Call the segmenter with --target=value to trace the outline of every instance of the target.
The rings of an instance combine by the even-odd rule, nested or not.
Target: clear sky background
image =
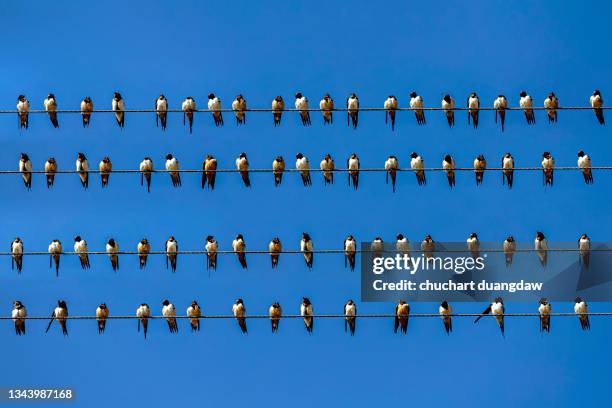
[[[295,91],[303,92],[314,106],[327,91],[341,107],[348,93],[357,92],[362,107],[380,107],[387,96],[394,93],[405,108],[412,90],[422,94],[428,106],[438,106],[443,95],[450,92],[461,107],[473,89],[487,107],[500,92],[516,107],[520,90],[527,90],[539,106],[552,89],[564,105],[585,105],[596,87],[612,101],[609,5],[602,3],[516,2],[352,2],[350,6],[323,2],[283,4],[276,2],[108,2],[83,4],[58,2],[5,4],[0,12],[4,62],[0,83],[0,108],[13,109],[21,92],[37,110],[48,93],[54,91],[60,108],[77,109],[83,96],[91,96],[97,108],[109,108],[114,91],[122,92],[127,108],[151,108],[162,91],[175,109],[188,94],[205,108],[207,94],[214,91],[228,108],[236,94],[243,93],[250,107],[267,107],[278,93],[292,106]],[[392,319],[361,319],[354,339],[344,333],[342,320],[317,320],[313,336],[307,334],[300,320],[282,321],[278,335],[271,335],[268,321],[249,321],[249,336],[242,335],[234,321],[204,321],[200,334],[191,334],[184,320],[177,335],[171,335],[163,321],[152,322],[146,342],[133,321],[110,321],[103,337],[98,335],[94,321],[69,322],[70,337],[64,338],[56,326],[45,336],[46,322],[28,322],[28,336],[17,339],[8,320],[0,324],[4,358],[0,386],[73,386],[80,406],[145,405],[150,407],[203,403],[210,406],[325,405],[368,406],[372,404],[411,403],[423,406],[493,404],[498,407],[527,405],[558,406],[610,404],[608,341],[612,328],[608,319],[592,317],[592,332],[582,333],[574,317],[554,319],[550,336],[540,337],[537,319],[507,319],[507,337],[503,340],[493,320],[456,319],[452,336],[445,336],[440,319],[413,319],[407,336],[394,336]],[[150,195],[140,186],[138,175],[111,175],[107,190],[93,176],[88,191],[82,189],[76,175],[58,175],[53,190],[47,190],[43,175],[36,176],[28,193],[18,175],[0,176],[2,224],[0,239],[6,246],[19,234],[28,250],[44,250],[55,237],[69,250],[77,233],[88,241],[91,250],[101,250],[110,236],[129,251],[145,236],[158,251],[172,233],[182,249],[202,249],[206,235],[213,234],[225,250],[236,234],[243,233],[249,249],[265,249],[270,239],[279,235],[286,249],[298,249],[301,232],[310,232],[316,248],[340,248],[347,233],[367,242],[378,235],[391,242],[400,231],[415,243],[429,233],[438,241],[463,241],[473,231],[484,241],[500,242],[510,233],[519,241],[531,241],[539,229],[552,241],[573,241],[586,231],[594,241],[610,241],[610,175],[597,171],[594,185],[586,187],[579,173],[557,173],[554,188],[543,189],[540,173],[517,173],[512,192],[502,187],[499,174],[486,174],[484,185],[476,189],[473,173],[459,173],[455,190],[450,191],[442,174],[430,174],[427,186],[419,189],[413,174],[400,174],[395,195],[381,173],[363,174],[358,191],[349,190],[344,176],[325,188],[320,174],[313,174],[313,187],[304,189],[297,175],[286,175],[280,188],[274,188],[272,174],[252,175],[252,189],[245,189],[237,174],[219,174],[215,191],[201,191],[199,175],[184,175],[182,189],[172,188],[168,175],[155,175]],[[253,167],[268,167],[280,153],[293,168],[295,154],[302,151],[315,165],[329,152],[340,166],[356,151],[364,167],[380,167],[391,153],[406,167],[412,150],[421,153],[428,166],[439,166],[445,153],[452,153],[458,165],[469,166],[480,152],[495,166],[509,150],[519,166],[539,166],[543,150],[551,151],[558,165],[575,166],[577,150],[584,149],[597,165],[610,165],[610,128],[598,126],[592,111],[560,112],[557,125],[547,125],[544,112],[538,112],[536,125],[528,128],[521,112],[508,113],[506,133],[495,126],[492,112],[482,112],[479,130],[468,127],[466,113],[458,112],[454,129],[449,129],[441,112],[427,112],[427,126],[418,127],[412,113],[400,112],[395,133],[385,126],[383,112],[362,113],[357,131],[347,128],[345,115],[336,113],[334,126],[324,128],[319,114],[313,114],[313,127],[303,128],[296,113],[283,115],[282,127],[272,127],[272,113],[248,113],[246,126],[237,129],[229,113],[222,128],[215,128],[210,115],[198,114],[192,136],[183,126],[181,114],[171,114],[165,133],[155,126],[154,114],[127,114],[122,132],[109,114],[94,114],[90,129],[82,129],[80,115],[60,115],[60,130],[53,129],[46,115],[31,115],[29,131],[18,131],[16,115],[0,115],[0,168],[17,169],[20,152],[28,152],[37,170],[53,155],[62,169],[73,169],[77,153],[84,151],[93,167],[107,154],[117,169],[136,168],[146,154],[161,169],[166,153],[174,153],[183,168],[199,168],[207,152],[217,156],[220,168],[233,168],[236,155],[246,151]],[[221,257],[218,271],[207,274],[203,256],[180,256],[176,274],[166,271],[163,256],[153,257],[147,270],[138,270],[136,257],[122,256],[120,272],[114,274],[106,257],[92,257],[92,270],[82,271],[75,257],[63,257],[59,278],[49,269],[47,256],[25,258],[23,275],[11,271],[9,258],[1,260],[0,313],[10,314],[12,300],[21,299],[31,315],[49,315],[59,297],[67,300],[71,315],[93,314],[98,303],[106,301],[112,314],[131,314],[145,301],[159,314],[164,297],[170,299],[182,314],[194,298],[207,314],[228,314],[236,297],[242,297],[250,314],[266,313],[270,304],[278,300],[286,313],[298,313],[301,296],[309,296],[317,313],[339,313],[348,298],[358,301],[359,313],[391,313],[395,305],[359,303],[359,273],[344,269],[342,255],[317,255],[311,272],[300,255],[282,255],[278,270],[271,270],[268,256],[248,256],[249,270],[242,271],[233,255]],[[537,304],[508,303],[507,312],[535,312]],[[455,304],[455,312],[481,312],[484,304]],[[436,312],[437,303],[412,304],[413,312]],[[555,303],[554,312],[573,311],[571,303]],[[612,305],[591,303],[591,311],[609,311]]]

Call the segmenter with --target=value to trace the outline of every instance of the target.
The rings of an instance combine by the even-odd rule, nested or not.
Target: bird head
[[[168,306],[170,304],[169,300],[165,299],[162,303],[163,306]]]
[[[577,157],[584,157],[585,154],[583,150],[580,150],[577,155],[579,156]]]
[[[82,240],[80,236],[78,234],[74,239],[75,242],[80,242]]]
[[[399,240],[403,240],[404,238],[403,234],[399,233],[398,235],[397,233],[396,239]]]
[[[412,92],[411,92],[409,96],[412,98],[413,98],[417,97],[417,93],[414,91]]]
[[[521,91],[519,95],[521,98],[524,97],[528,96],[527,95],[527,92],[525,91]]]
[[[167,154],[166,157],[167,160],[169,160],[173,159],[173,155],[171,154]]]

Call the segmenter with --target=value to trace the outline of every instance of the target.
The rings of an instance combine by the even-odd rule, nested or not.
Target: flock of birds
[[[357,129],[360,109],[359,99],[355,93],[350,94],[346,100],[345,108],[338,109],[330,95],[326,94],[320,101],[318,109],[312,109],[306,96],[299,92],[295,94],[294,111],[298,111],[303,126],[311,126],[310,111],[321,111],[324,125],[333,124],[333,112],[339,110],[347,112],[347,124]],[[468,125],[478,128],[481,106],[477,93],[473,92],[468,96],[465,108],[457,108],[453,97],[447,94],[442,98],[440,108],[434,108],[443,112],[450,127],[455,125],[455,111],[460,110],[467,110]],[[413,110],[418,125],[426,125],[425,110],[433,110],[424,106],[423,98],[415,92],[410,92],[409,108],[400,108],[397,97],[391,95],[384,101],[382,109],[386,112],[385,121],[395,130],[396,115],[399,110]],[[151,111],[155,113],[156,125],[165,130],[167,125],[167,116],[171,111],[167,98],[162,94],[155,100],[154,107]],[[207,112],[211,113],[216,126],[224,126],[223,112],[228,110],[222,108],[221,100],[213,93],[208,94]],[[536,124],[534,100],[525,90],[519,93],[519,108],[524,111],[526,120],[529,125]],[[192,132],[195,113],[200,112],[193,97],[187,96],[181,105],[184,124],[188,123],[190,133]],[[548,123],[557,123],[560,108],[558,97],[552,91],[544,101],[543,108],[547,113]],[[495,123],[500,122],[502,131],[504,130],[506,113],[510,108],[508,100],[504,95],[499,95],[492,104],[495,115]],[[120,128],[124,128],[126,108],[121,93],[115,92],[111,104],[111,109]],[[20,128],[28,129],[29,124],[30,102],[23,95],[19,95],[16,107]],[[231,110],[234,114],[237,126],[246,124],[247,103],[242,95],[237,95],[231,105]],[[280,126],[283,112],[287,110],[284,99],[279,95],[274,98],[271,104],[271,109],[256,109],[250,111],[269,111],[273,113],[274,126]],[[43,102],[44,110],[55,128],[59,127],[58,114],[58,104],[54,94],[50,93]],[[589,99],[590,107],[594,112],[599,123],[605,125],[603,98],[599,90],[595,90]],[[95,111],[91,97],[85,97],[81,102],[79,111],[82,116],[83,127],[88,127]]]

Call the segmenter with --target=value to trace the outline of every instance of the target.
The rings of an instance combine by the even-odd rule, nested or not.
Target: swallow
[[[443,98],[441,104],[442,109],[447,119],[449,127],[454,126],[455,120],[455,116],[454,112],[455,106],[455,102],[453,98],[447,93]]]
[[[410,253],[410,245],[409,241],[403,234],[399,233],[396,237],[396,253],[404,255],[404,254],[409,255]]]
[[[284,160],[282,156],[277,156],[273,162],[272,164],[272,168],[273,172],[275,185],[277,187],[281,185],[283,173],[285,169],[285,164]]]
[[[431,236],[428,233],[420,244],[421,250],[426,258],[430,258],[433,256],[435,248],[435,243]]]
[[[276,302],[270,306],[269,311],[269,315],[271,323],[272,333],[276,333],[278,331],[280,319],[282,316],[282,309],[279,303],[277,302]]]
[[[300,173],[304,186],[308,186],[312,185],[312,183],[309,168],[309,162],[307,158],[301,153],[296,154],[296,169],[300,171]]]
[[[590,255],[590,251],[591,243],[590,239],[587,235],[583,233],[578,241],[579,257],[580,262],[583,263],[587,269],[589,265]]]
[[[175,306],[166,299],[162,303],[162,316],[166,319],[169,329],[170,333],[178,333],[178,327],[176,317],[176,311]]]
[[[278,237],[274,237],[269,244],[269,251],[271,258],[271,262],[272,268],[276,268],[278,265],[279,258],[282,251],[282,245],[280,240]]]
[[[116,242],[114,238],[110,238],[107,242],[106,247],[106,252],[108,255],[113,271],[117,271],[119,267],[119,258],[118,254],[119,250],[119,246],[117,242]]]
[[[467,100],[468,114],[468,125],[470,125],[470,118],[474,128],[475,129],[478,127],[479,111],[479,98],[476,93],[477,92],[472,92],[469,96]]]
[[[16,237],[11,243],[11,269],[17,269],[18,273],[21,273],[23,264],[23,243],[20,237]]]
[[[307,97],[298,92],[295,95],[295,109],[299,111],[300,116],[303,126],[310,126],[311,122],[309,110],[309,105]]]
[[[448,182],[450,187],[453,188],[455,185],[455,162],[452,156],[448,154],[444,157],[444,158],[442,162],[442,168],[445,170]]]
[[[541,298],[539,301],[539,306],[538,308],[540,324],[540,333],[550,333],[551,311],[551,305],[546,298]]]
[[[51,122],[54,128],[59,128],[59,125],[57,117],[57,103],[54,94],[50,93],[47,97],[43,102],[45,110],[48,114]]]
[[[590,330],[590,323],[588,313],[588,306],[586,302],[579,297],[576,297],[575,301],[574,310],[575,314],[578,315],[579,320],[581,325],[581,328],[586,331],[586,330]]]
[[[236,167],[239,172],[246,187],[250,187],[251,185],[249,177],[249,163],[247,158],[246,153],[241,153],[237,159],[236,160]]]
[[[544,152],[542,156],[543,157],[542,164],[544,184],[546,186],[552,186],[554,177],[554,166],[555,162],[554,159],[549,152]]]
[[[186,117],[189,123],[189,132],[191,135],[192,131],[194,118],[194,112],[198,109],[195,100],[189,95],[182,103],[181,108],[183,112],[183,121],[185,126],[185,119]]]
[[[54,262],[56,271],[56,277],[59,274],[60,256],[63,251],[61,242],[56,239],[51,242],[51,243],[48,248],[48,251],[50,255],[50,267],[52,267],[52,262]]]
[[[241,265],[243,269],[247,269],[247,264],[245,251],[246,249],[246,244],[242,234],[238,234],[232,243],[232,247],[237,256],[238,260]]]
[[[156,126],[159,126],[159,122],[161,121],[161,126],[162,130],[166,130],[167,120],[168,102],[165,96],[162,93],[155,101],[154,109],[156,114]]]
[[[109,177],[112,170],[112,163],[109,157],[104,157],[99,164],[99,169],[101,177],[102,186],[103,188],[107,186],[108,184]]]
[[[282,96],[279,95],[274,98],[272,102],[272,108],[274,121],[274,125],[275,127],[280,125],[282,116],[282,113],[285,107],[285,104],[283,100]]]
[[[148,320],[151,314],[150,308],[147,303],[142,303],[137,309],[136,314],[138,321],[138,332],[140,332],[140,328],[142,324],[144,335],[145,340],[147,336],[148,324]]]
[[[32,181],[32,164],[27,154],[21,153],[19,164],[19,172],[21,173],[24,184],[27,189],[31,189]]]
[[[355,153],[352,153],[348,160],[348,182],[349,188],[351,185],[351,180],[355,191],[358,187],[359,175],[360,163],[359,159]]]
[[[452,332],[452,308],[446,300],[445,300],[440,304],[439,309],[439,313],[443,321],[445,330],[447,334],[451,334],[449,333]]]
[[[387,185],[390,177],[391,179],[392,187],[392,191],[395,192],[395,188],[396,182],[397,171],[399,168],[399,164],[396,156],[390,155],[386,161],[384,167],[386,171],[386,181]]]
[[[384,243],[382,239],[381,238],[377,236],[372,242],[370,246],[370,253],[372,253],[372,257],[374,258],[378,258],[382,256],[382,255],[385,251]]]
[[[410,93],[410,107],[415,113],[416,120],[418,125],[424,125],[426,122],[425,116],[423,108],[423,98],[414,91]]]
[[[313,311],[313,307],[310,301],[307,297],[303,297],[302,302],[300,308],[300,314],[303,318],[306,329],[310,335],[313,331],[314,324]]]
[[[512,189],[513,183],[514,163],[514,159],[510,153],[506,153],[502,159],[502,184],[506,184],[507,181],[508,188]]]
[[[246,123],[246,115],[247,105],[245,100],[242,95],[237,95],[235,99],[232,103],[232,109],[235,113],[236,121],[237,125],[241,125]]]
[[[89,127],[89,125],[92,113],[94,109],[94,106],[92,100],[89,96],[87,96],[81,101],[80,108],[82,116],[82,123],[84,128]]]
[[[147,239],[143,238],[138,244],[137,247],[137,251],[139,259],[139,265],[140,269],[144,269],[146,267],[147,263],[148,255],[150,251],[151,248],[149,243]]]
[[[58,322],[62,330],[63,335],[66,336],[68,335],[67,324],[68,311],[67,306],[65,301],[59,299],[58,305],[54,310],[51,316],[50,321],[46,330],[48,332],[55,318]]]
[[[509,236],[504,240],[503,244],[503,248],[505,259],[505,263],[507,267],[511,266],[513,259],[514,254],[516,251],[516,243],[513,237],[514,236]]]
[[[478,156],[477,157],[473,163],[476,180],[476,184],[477,186],[481,184],[482,184],[486,167],[486,160],[482,154]]]
[[[213,236],[209,235],[206,239],[205,247],[207,258],[207,269],[216,269],[217,265],[217,259],[218,243]]]
[[[13,309],[11,315],[14,324],[16,335],[26,335],[26,323],[27,311],[25,307],[20,300],[16,300],[13,305]]]
[[[51,157],[45,162],[45,173],[47,181],[47,187],[50,188],[53,186],[54,182],[55,174],[57,171],[57,164],[55,158]]]
[[[411,168],[415,173],[417,179],[418,185],[426,185],[426,180],[424,168],[424,161],[421,156],[419,156],[416,152],[412,152],[410,158],[411,156]]]
[[[102,303],[97,307],[96,312],[96,318],[98,325],[98,330],[99,334],[103,334],[105,330],[107,319],[109,315],[109,311],[106,304]]]
[[[505,308],[501,297],[497,297],[475,320],[475,323],[479,321],[481,317],[485,315],[492,314],[495,318],[500,328],[503,337],[505,337],[504,316],[505,312]]]
[[[396,306],[395,310],[394,329],[394,333],[397,333],[399,327],[401,333],[405,335],[407,332],[410,310],[410,306],[404,300],[400,300]]]
[[[312,239],[310,237],[308,233],[303,233],[302,238],[300,242],[300,250],[303,254],[306,264],[308,268],[312,269],[314,260],[313,245]]]
[[[329,94],[325,94],[320,102],[319,107],[322,112],[323,117],[324,125],[331,124],[333,123],[333,117],[334,103],[332,99]]]
[[[166,270],[170,264],[170,267],[173,273],[176,271],[177,262],[178,258],[178,244],[174,237],[170,236],[168,240],[167,240],[165,244],[166,260]]]
[[[471,233],[467,240],[467,247],[471,254],[471,257],[475,259],[479,257],[480,242],[476,233]]]
[[[385,101],[383,107],[385,110],[385,123],[388,123],[388,120],[390,120],[392,129],[393,132],[395,126],[396,112],[398,105],[398,101],[396,97],[391,94]]]
[[[547,259],[548,249],[547,240],[542,232],[537,232],[536,237],[534,241],[534,248],[536,251],[541,264],[545,268],[547,264]]]
[[[345,305],[344,308],[345,321],[344,323],[345,333],[347,330],[347,326],[349,329],[352,337],[355,333],[356,327],[356,323],[357,309],[355,303],[350,298]]]
[[[203,163],[202,186],[203,190],[208,182],[209,189],[214,190],[215,182],[216,179],[217,161],[212,155],[208,154],[205,159]]]
[[[590,104],[595,114],[598,121],[601,125],[605,125],[605,120],[603,110],[604,103],[603,99],[599,90],[595,90],[590,97]]]
[[[18,101],[16,106],[18,115],[19,123],[19,128],[28,129],[29,123],[29,116],[30,104],[28,100],[26,99],[24,95],[18,95]]]
[[[76,171],[78,172],[79,176],[82,186],[86,189],[88,188],[89,168],[88,161],[83,153],[78,153],[76,163]]]
[[[497,123],[499,115],[501,126],[502,133],[504,131],[505,121],[506,110],[508,109],[508,101],[505,96],[500,94],[494,101],[493,106],[495,110],[495,123]]]
[[[333,174],[335,170],[335,164],[330,154],[326,154],[326,155],[320,164],[320,168],[323,173],[324,183],[325,185],[329,184],[333,184]]]
[[[232,307],[232,311],[242,332],[247,335],[246,314],[246,309],[244,305],[243,300],[239,298],[236,302]]]
[[[142,161],[139,166],[139,170],[141,173],[141,186],[144,185],[144,179],[147,183],[147,192],[150,192],[151,180],[152,173],[154,169],[153,161],[149,157],[145,157]]]
[[[77,235],[74,239],[74,252],[78,254],[80,262],[82,269],[90,269],[90,264],[88,256],[88,246],[86,241]]]
[[[208,94],[208,95],[208,108],[212,113],[215,125],[218,127],[224,125],[223,120],[221,108],[221,100],[212,93]]]
[[[528,125],[535,124],[535,115],[533,109],[533,101],[531,97],[525,91],[521,91],[520,96],[519,105],[524,111]]]
[[[577,161],[578,166],[582,171],[583,176],[586,184],[593,184],[593,179],[591,167],[591,160],[589,155],[584,152],[581,149],[578,153],[578,163]]]
[[[194,299],[191,304],[187,309],[186,314],[190,319],[191,332],[200,331],[200,318],[202,314],[201,309],[197,302]]]
[[[544,101],[544,106],[547,110],[548,123],[550,124],[556,122],[557,122],[557,114],[558,114],[557,110],[559,107],[559,103],[558,99],[552,91]]]
[[[178,187],[182,185],[181,181],[179,169],[179,161],[171,154],[167,154],[166,157],[165,167],[169,174],[171,178],[172,183],[174,187]]]
[[[124,110],[125,106],[124,105],[124,101],[120,93],[115,92],[112,102],[112,110],[115,115],[117,123],[122,130],[124,127],[124,115],[125,117]]]
[[[345,240],[343,245],[344,249],[345,261],[345,267],[347,266],[347,262],[352,272],[355,268],[356,262],[356,247],[357,245],[355,240],[351,234]]]
[[[359,103],[358,96],[353,92],[347,99],[346,103],[347,111],[347,121],[350,128],[352,122],[353,129],[356,129],[358,125]]]

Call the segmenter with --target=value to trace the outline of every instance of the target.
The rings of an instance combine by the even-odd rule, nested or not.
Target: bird
[[[17,269],[18,273],[21,273],[23,265],[23,243],[20,237],[16,237],[11,243],[11,269]]]
[[[536,237],[534,241],[534,249],[535,249],[541,264],[544,268],[547,264],[547,260],[548,248],[547,241],[543,233],[538,231],[536,234]]]
[[[237,125],[241,125],[246,123],[246,114],[247,106],[246,101],[240,93],[232,103],[232,109],[235,113],[236,121]]]
[[[493,106],[495,110],[495,122],[496,124],[499,116],[501,127],[502,132],[504,131],[505,121],[506,110],[508,109],[508,101],[505,96],[500,94],[494,101]]]
[[[388,120],[390,120],[392,129],[393,132],[395,126],[396,112],[398,105],[398,101],[396,97],[391,94],[385,101],[383,106],[385,110],[385,123],[388,123]]]
[[[551,305],[546,298],[542,298],[539,300],[538,313],[539,311],[540,331],[542,333],[546,333],[544,332],[550,333],[551,311]]]
[[[507,267],[511,266],[513,259],[514,254],[516,251],[516,243],[513,237],[514,236],[509,235],[504,241],[503,244],[503,248],[505,259],[505,263]]]
[[[101,177],[101,181],[102,185],[103,188],[107,186],[112,168],[112,163],[109,157],[107,156],[103,158],[99,164],[99,169]]]
[[[351,180],[355,191],[358,187],[359,175],[360,163],[359,159],[355,153],[352,153],[348,160],[348,182],[349,188],[351,185]]]
[[[198,109],[195,100],[191,96],[187,96],[185,100],[182,102],[181,109],[183,112],[183,121],[185,126],[185,118],[187,118],[189,125],[189,133],[192,133],[194,117],[194,112]]]
[[[319,107],[322,112],[323,117],[324,125],[331,124],[333,123],[333,116],[334,104],[333,100],[329,94],[325,94],[320,102]]]
[[[249,162],[246,153],[242,152],[236,160],[236,167],[239,172],[246,187],[250,187],[251,185],[249,177]]]
[[[502,159],[502,184],[506,184],[507,181],[508,188],[512,189],[513,183],[514,163],[514,159],[511,154],[507,152]]]
[[[435,243],[431,236],[427,234],[421,243],[421,250],[426,258],[431,258],[435,249]]]
[[[55,174],[57,171],[57,165],[56,161],[54,157],[49,157],[45,163],[44,169],[47,182],[47,187],[50,188],[53,186],[54,182]]]
[[[232,307],[232,311],[242,332],[247,335],[246,314],[246,309],[243,300],[239,298]]]
[[[173,186],[177,187],[181,186],[181,179],[179,169],[179,163],[178,159],[171,154],[167,154],[166,157],[165,168],[169,173]]]
[[[26,153],[21,153],[19,164],[19,172],[21,173],[24,184],[27,189],[31,189],[32,183],[32,165],[31,161]]]
[[[520,95],[519,105],[524,111],[525,115],[528,125],[535,124],[535,115],[533,109],[533,102],[532,97],[528,95],[526,91],[521,91],[519,95]]]
[[[166,262],[166,270],[169,264],[172,272],[176,271],[178,256],[178,244],[174,237],[170,236],[165,244]]]
[[[140,328],[142,324],[144,335],[144,337],[146,340],[148,328],[148,320],[151,314],[150,308],[147,303],[142,303],[137,309],[136,314],[138,321],[138,332],[140,332]]]
[[[304,186],[311,186],[312,184],[309,167],[309,162],[307,158],[301,153],[296,154],[296,169],[300,171],[301,178]]]
[[[410,310],[410,306],[405,301],[400,299],[395,309],[394,329],[394,333],[397,333],[399,327],[401,333],[405,335],[407,332]]]
[[[313,265],[314,258],[313,247],[313,243],[311,238],[308,233],[303,232],[300,244],[300,250],[303,254],[306,264],[308,268],[312,269]]]
[[[447,334],[451,334],[449,333],[452,332],[452,308],[446,300],[445,300],[440,304],[439,309],[439,313],[444,324],[444,328]]]
[[[599,90],[595,90],[590,97],[590,104],[595,114],[598,121],[601,125],[605,125],[605,120],[603,110],[604,103],[603,99]]]
[[[395,192],[396,181],[397,171],[399,168],[399,164],[396,156],[390,155],[386,161],[384,167],[386,171],[386,181],[387,185],[390,177],[391,179],[392,187],[392,191]]]
[[[55,319],[57,320],[62,330],[63,335],[66,336],[68,335],[67,324],[68,310],[66,302],[63,300],[58,300],[58,305],[54,310],[51,316],[51,318],[46,330],[48,332],[52,324]]]
[[[347,330],[347,325],[352,337],[355,333],[356,327],[356,323],[357,309],[355,303],[350,298],[344,306],[344,311],[345,319],[344,323],[345,333]]]
[[[110,238],[107,242],[106,247],[106,252],[108,255],[113,271],[117,271],[119,267],[119,256],[118,254],[119,250],[119,246],[117,242],[116,242],[114,238]]]
[[[410,158],[411,156],[411,168],[415,173],[417,179],[418,185],[426,185],[426,178],[424,168],[424,161],[422,157],[415,152],[412,152]]]
[[[503,337],[505,337],[504,316],[505,312],[505,308],[501,297],[496,297],[494,301],[475,319],[475,323],[479,321],[481,317],[485,315],[492,314],[495,318],[500,328]]]
[[[87,242],[78,235],[74,239],[74,252],[78,254],[82,270],[83,269],[90,269],[90,264],[88,254],[88,247]]]
[[[550,152],[544,152],[542,156],[543,157],[542,161],[543,177],[545,186],[553,186],[554,166],[555,162],[553,157],[551,156]]]
[[[355,268],[356,262],[356,248],[357,244],[353,236],[350,235],[345,239],[344,244],[345,266],[347,266],[347,262],[352,272]]]
[[[482,154],[478,156],[477,156],[473,163],[476,180],[476,184],[477,186],[481,184],[482,184],[486,167],[486,160]]]
[[[347,122],[350,128],[351,124],[352,124],[353,129],[356,129],[358,125],[359,103],[358,97],[355,93],[351,93],[347,99],[346,103],[347,113]]]
[[[408,255],[409,257],[410,251],[410,245],[409,240],[402,234],[400,233],[396,235],[396,245],[395,245],[397,253],[403,255]]]
[[[471,254],[471,258],[475,259],[479,257],[480,242],[476,233],[471,233],[467,240],[467,247]]]
[[[475,130],[478,126],[479,112],[479,98],[476,93],[477,92],[472,92],[469,96],[467,100],[468,114],[468,126],[470,123],[470,119]]]
[[[76,171],[78,172],[79,176],[82,186],[86,189],[88,188],[89,168],[88,161],[83,153],[78,153],[76,163]]]
[[[169,329],[170,333],[178,333],[178,327],[176,317],[176,311],[175,306],[166,299],[162,303],[162,316],[166,319]]]
[[[204,171],[202,175],[202,188],[204,189],[207,182],[210,189],[214,191],[215,181],[216,179],[217,161],[212,154],[208,154],[205,159],[203,163],[203,169]]]
[[[449,186],[452,188],[455,186],[455,162],[453,157],[449,154],[447,154],[444,158],[442,162],[442,168],[445,170]]]
[[[242,234],[238,234],[232,243],[232,247],[237,256],[239,262],[243,269],[247,269],[247,264],[245,251],[246,249],[246,244]]]
[[[285,104],[283,99],[282,96],[278,95],[273,99],[272,104],[272,108],[274,121],[274,125],[275,127],[280,125],[282,116],[282,113],[285,107]]]
[[[218,243],[212,235],[207,235],[205,247],[207,258],[207,269],[216,269],[217,265],[217,259]]]
[[[281,185],[283,173],[285,169],[285,162],[283,157],[281,156],[277,156],[273,162],[272,167],[275,185],[277,187]]]
[[[308,297],[303,297],[302,302],[300,306],[300,314],[303,318],[306,330],[310,335],[313,331],[314,324],[313,311],[313,306]]]
[[[590,323],[588,313],[588,306],[586,302],[579,297],[576,297],[575,300],[574,311],[576,315],[578,315],[579,320],[582,330],[590,330]]]
[[[151,248],[149,243],[147,239],[143,238],[138,244],[137,247],[137,251],[139,259],[139,265],[140,269],[144,269],[146,267],[147,263],[148,255],[150,251]]]
[[[153,160],[149,157],[145,157],[142,161],[139,166],[139,170],[141,173],[141,185],[144,185],[144,181],[146,178],[147,186],[147,192],[150,192],[151,180],[152,173],[154,170]]]
[[[16,335],[26,335],[26,322],[27,312],[26,308],[21,301],[17,300],[13,304],[13,309],[11,315],[14,324]]]
[[[201,309],[196,300],[193,300],[191,304],[187,309],[186,314],[190,319],[191,332],[200,331],[200,318],[202,314]]]
[[[410,108],[414,110],[416,119],[418,125],[423,125],[426,123],[425,116],[423,108],[423,98],[414,91],[410,93]]]
[[[373,258],[378,258],[382,256],[382,255],[385,251],[384,243],[381,237],[377,236],[372,242],[370,246],[370,254],[371,252]]]
[[[161,126],[162,130],[166,130],[167,120],[168,102],[165,96],[162,94],[155,100],[156,122],[156,126],[159,126],[159,122],[161,122]]]
[[[105,330],[107,319],[109,315],[109,311],[106,304],[102,303],[97,307],[96,312],[96,318],[98,325],[98,332],[99,334],[103,334]]]
[[[551,92],[544,101],[544,106],[547,110],[548,124],[552,123],[557,122],[557,114],[558,114],[557,110],[559,107],[559,103],[558,99],[554,93],[555,92]]]
[[[578,158],[577,165],[582,171],[583,176],[586,184],[593,184],[593,179],[591,165],[591,160],[589,155],[584,152],[581,149],[578,153]]]
[[[579,257],[580,262],[588,269],[590,258],[590,251],[591,243],[590,239],[587,234],[583,233],[578,241]]]
[[[19,128],[28,129],[29,123],[29,117],[30,103],[24,95],[19,95],[16,107],[18,115],[19,123]]]
[[[333,174],[335,170],[335,164],[330,154],[326,154],[324,158],[320,164],[320,168],[322,171],[325,185],[329,184],[333,184],[334,179]]]
[[[295,109],[299,111],[300,116],[303,126],[310,126],[311,122],[309,110],[309,105],[307,97],[302,95],[299,91],[295,95]]]
[[[59,125],[57,117],[57,103],[54,94],[50,93],[44,101],[44,107],[47,112],[51,122],[54,128],[59,128]]]
[[[60,256],[63,250],[62,245],[60,241],[56,239],[54,239],[51,243],[48,248],[48,251],[50,255],[50,267],[52,267],[52,262],[54,262],[56,271],[56,277],[59,274]]]
[[[112,102],[112,111],[114,112],[117,123],[122,130],[124,127],[124,119],[125,115],[124,110],[125,106],[124,105],[124,100],[119,92],[115,92]]]
[[[215,125],[218,127],[224,125],[223,120],[221,108],[221,102],[219,98],[214,95],[214,93],[210,93],[208,96],[208,108],[212,113]]]
[[[453,126],[455,122],[455,113],[454,115],[455,102],[453,98],[448,94],[446,94],[443,98],[441,104],[442,109],[446,116],[449,127]]]
[[[276,268],[278,265],[279,258],[282,251],[282,245],[280,240],[278,237],[274,237],[269,244],[269,251],[271,258],[271,262],[272,268]]]
[[[276,333],[278,331],[280,319],[282,315],[282,309],[279,303],[277,302],[276,302],[270,306],[269,311],[269,315],[271,323],[272,333]]]
[[[81,102],[80,106],[82,117],[82,123],[84,128],[89,127],[91,116],[94,109],[94,106],[92,100],[89,96],[86,96]]]

